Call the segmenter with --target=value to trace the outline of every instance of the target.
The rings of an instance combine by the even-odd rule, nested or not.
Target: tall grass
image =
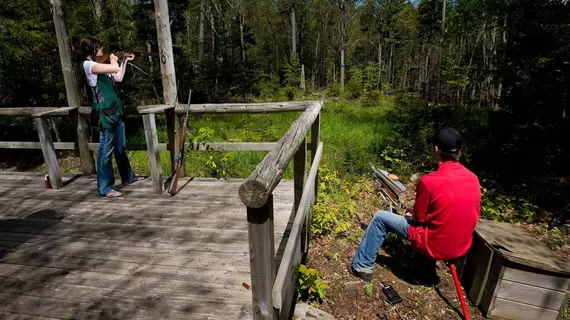
[[[341,174],[356,174],[369,170],[366,163],[376,160],[374,144],[378,141],[378,136],[388,134],[388,127],[383,117],[384,112],[393,106],[391,100],[384,100],[380,106],[364,107],[354,103],[338,102],[325,104],[321,116],[321,140],[324,145],[322,165]],[[189,121],[187,142],[198,137],[200,128],[210,128],[212,133],[205,142],[276,142],[287,132],[294,120],[300,116],[301,112],[260,114],[208,115],[192,116]],[[187,174],[196,177],[216,177],[243,178],[248,176],[268,152],[262,151],[234,151],[230,152],[214,151],[187,151],[185,162]],[[148,154],[144,151],[129,151],[129,158],[134,171],[139,174],[150,174],[148,163]],[[144,130],[140,128],[128,134],[130,143],[145,143]],[[159,142],[167,142],[165,119],[158,117],[157,122]],[[163,171],[167,175],[171,170],[168,152],[161,152]],[[292,163],[283,176],[287,179],[292,178]]]

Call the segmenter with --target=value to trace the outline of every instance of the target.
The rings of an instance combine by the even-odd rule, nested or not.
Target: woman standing
[[[139,180],[132,171],[126,152],[126,142],[123,104],[115,89],[115,83],[123,80],[128,61],[134,60],[134,56],[126,57],[121,65],[118,64],[118,57],[113,54],[110,55],[110,63],[95,63],[96,58],[103,55],[102,42],[89,36],[81,41],[81,49],[85,58],[80,69],[85,76],[90,93],[92,102],[91,123],[100,133],[100,143],[97,161],[97,186],[99,194],[106,197],[119,197],[123,195],[114,189],[115,178],[112,163],[112,157],[114,153],[118,169],[123,185],[127,185]]]

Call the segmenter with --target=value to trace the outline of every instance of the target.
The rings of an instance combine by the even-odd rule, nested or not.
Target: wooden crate
[[[507,319],[552,320],[558,319],[559,315],[564,308],[570,291],[570,264],[519,227],[511,224],[495,222],[481,219],[477,225],[472,247],[465,259],[459,265],[459,272],[465,291],[471,302],[480,308],[487,317],[494,317]]]

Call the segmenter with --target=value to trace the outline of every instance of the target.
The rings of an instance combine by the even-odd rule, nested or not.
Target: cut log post
[[[79,110],[75,109],[70,111],[69,112],[75,128],[76,138],[76,149],[79,153],[82,166],[82,171],[83,175],[91,175],[96,173],[95,163],[92,152],[89,148],[88,144],[90,140],[89,128],[88,124],[86,120],[83,116],[79,114]]]
[[[59,189],[63,187],[63,183],[61,174],[58,166],[57,157],[55,151],[50,129],[49,128],[48,119],[43,117],[35,117],[35,122],[42,149],[42,153],[48,170],[49,178],[52,188]]]
[[[309,108],[294,122],[289,130],[279,141],[274,149],[268,153],[264,159],[260,162],[252,174],[248,177],[247,181],[240,186],[239,193],[241,200],[247,207],[258,208],[264,205],[267,199],[281,179],[286,168],[306,137],[309,129],[320,112],[322,102],[313,102]]]
[[[176,80],[172,47],[172,40],[170,26],[168,6],[168,0],[155,0],[155,15],[160,61],[161,73],[163,88],[164,104],[175,104],[177,101],[177,95]]]
[[[160,156],[160,152],[158,146],[158,141],[155,118],[155,116],[152,112],[151,114],[143,114],[143,120],[148,154],[149,164],[151,172],[151,176],[153,183],[153,191],[156,193],[162,193],[163,187],[163,181],[161,161]]]
[[[79,91],[77,86],[78,82],[76,72],[73,66],[72,59],[72,52],[70,43],[70,39],[66,24],[61,0],[50,0],[57,40],[62,71],[63,71],[66,94],[68,105],[72,107],[79,107],[81,101]]]
[[[320,113],[316,118],[311,128],[311,162],[312,164],[315,160],[317,150],[320,143]],[[315,178],[314,188],[314,192],[313,196],[311,200],[311,204],[315,203],[317,199],[319,185],[318,184],[318,173],[317,171]]]
[[[253,308],[253,319],[260,320],[274,320],[275,316],[272,298],[272,291],[276,273],[275,268],[274,235],[273,196],[270,195],[264,205],[258,208],[247,207],[248,232],[249,236],[250,262]]]

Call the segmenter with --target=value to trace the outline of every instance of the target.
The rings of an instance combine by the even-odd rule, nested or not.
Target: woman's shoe
[[[116,197],[121,197],[123,194],[122,193],[115,190],[112,190],[106,194],[105,197],[115,198]]]

